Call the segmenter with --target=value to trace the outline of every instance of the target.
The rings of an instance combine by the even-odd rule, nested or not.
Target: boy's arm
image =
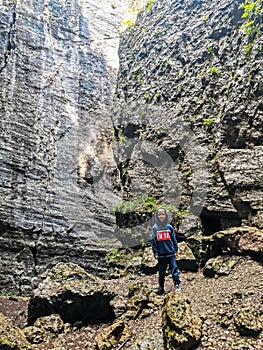
[[[173,227],[171,226],[173,225],[170,225],[171,233],[171,239],[173,243],[175,249],[176,255],[178,252],[178,245],[175,232]]]
[[[158,253],[157,244],[156,240],[154,226],[151,233],[151,241],[153,253],[155,257],[158,257]]]

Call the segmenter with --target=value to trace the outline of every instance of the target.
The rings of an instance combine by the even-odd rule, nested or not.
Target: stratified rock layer
[[[88,270],[102,275],[105,271],[102,258],[110,247],[116,246],[113,227],[115,221],[111,210],[117,198],[112,192],[108,179],[114,164],[110,147],[111,137],[111,126],[109,112],[118,65],[119,27],[127,2],[115,1],[114,9],[110,2],[76,1],[25,1],[0,1],[0,80],[0,160],[0,225],[1,289],[19,293],[26,293],[34,288],[42,273],[60,261],[76,261]]]
[[[208,235],[227,228],[245,223],[262,228],[262,149],[263,93],[262,14],[254,17],[254,28],[259,34],[253,40],[240,29],[247,21],[241,6],[242,1],[235,0],[213,1],[181,1],[167,0],[155,1],[152,7],[138,18],[136,25],[122,40],[120,50],[120,69],[118,87],[116,94],[116,112],[113,118],[115,133],[122,142],[122,148],[116,145],[115,152],[123,178],[122,189],[127,197],[154,195],[161,203],[174,205],[182,214],[174,219],[182,236],[187,237],[200,232],[197,216],[201,218],[201,231]]]
[[[101,275],[107,273],[103,257],[108,250],[121,244],[136,246],[148,240],[151,214],[147,209],[152,207],[147,198],[158,198],[161,204],[169,204],[176,215],[173,219],[180,239],[188,239],[196,234],[210,235],[233,226],[248,225],[262,228],[262,120],[263,111],[262,16],[256,17],[254,24],[259,34],[253,42],[240,29],[246,20],[242,15],[241,0],[191,1],[157,0],[149,4],[144,12],[140,13],[134,28],[131,24],[122,38],[119,51],[120,67],[117,81],[119,28],[127,1],[62,1],[19,1],[0,2],[0,103],[0,187],[0,285],[3,290],[23,294],[35,287],[45,271],[61,261],[73,261],[89,271]],[[116,211],[116,204],[122,199],[139,201],[141,207]]]

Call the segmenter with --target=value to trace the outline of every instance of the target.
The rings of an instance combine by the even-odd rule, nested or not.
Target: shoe
[[[180,285],[175,285],[174,289],[176,292],[180,292],[181,290]]]
[[[165,294],[164,293],[164,288],[159,286],[158,289],[157,288],[154,292],[159,295]]]

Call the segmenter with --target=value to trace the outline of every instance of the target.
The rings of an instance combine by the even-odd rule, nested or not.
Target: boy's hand
[[[175,255],[176,259],[178,256],[178,252],[176,252]]]
[[[158,259],[158,255],[156,253],[154,256],[155,259]]]

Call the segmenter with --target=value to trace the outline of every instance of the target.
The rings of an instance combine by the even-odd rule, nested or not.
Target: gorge
[[[188,243],[202,269],[209,258],[226,253],[248,256],[262,265],[263,237],[263,177],[262,162],[263,156],[262,135],[263,113],[263,27],[262,0],[156,0],[152,1],[142,0],[74,0],[70,2],[62,0],[1,0],[0,5],[0,136],[0,284],[1,292],[18,296],[29,296],[46,276],[47,272],[59,263],[73,263],[99,278],[108,278],[109,270],[105,257],[118,249],[148,247],[154,210],[160,205],[168,209],[172,223],[176,229],[179,242]],[[218,233],[237,228],[233,245],[222,246]],[[199,247],[213,237],[208,250],[200,255]],[[243,236],[242,247],[237,244]],[[246,242],[248,232],[252,233]]]

